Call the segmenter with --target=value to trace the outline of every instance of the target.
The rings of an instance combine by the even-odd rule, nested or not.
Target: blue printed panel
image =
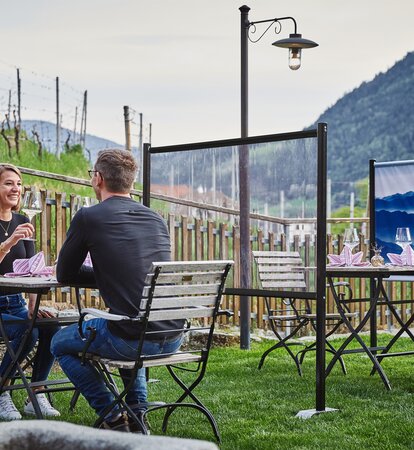
[[[375,233],[377,246],[382,247],[381,253],[386,262],[390,262],[386,256],[387,253],[401,253],[401,248],[395,244],[395,235],[397,227],[409,227],[413,237],[414,229],[414,161],[395,161],[397,162],[375,163]]]

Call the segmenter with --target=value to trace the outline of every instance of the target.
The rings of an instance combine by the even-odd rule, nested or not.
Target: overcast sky
[[[15,81],[15,67],[21,70],[23,97],[22,119],[55,120],[54,79],[59,76],[62,93],[63,126],[73,129],[75,105],[81,105],[82,91],[88,90],[87,132],[124,144],[123,106],[128,105],[137,113],[143,113],[145,133],[152,122],[152,145],[166,145],[238,137],[240,133],[240,13],[238,9],[244,3],[233,0],[16,0],[12,2],[0,0],[3,12],[0,16],[0,36],[2,44],[0,59],[0,112],[5,113],[8,90]],[[287,64],[287,50],[272,47],[271,43],[294,32],[290,21],[282,22],[282,31],[277,37],[271,29],[257,44],[249,44],[249,86],[250,90],[249,135],[257,135],[299,130],[311,124],[324,111],[345,94],[389,68],[414,48],[414,0],[252,0],[246,3],[251,8],[250,21],[287,16],[295,16],[300,34],[319,43],[319,47],[303,51],[301,70],[291,71]],[[132,131],[135,146],[138,141],[138,117],[135,113]]]

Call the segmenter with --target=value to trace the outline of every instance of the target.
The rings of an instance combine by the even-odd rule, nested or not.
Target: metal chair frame
[[[302,376],[302,363],[307,352],[316,350],[316,342],[308,345],[303,342],[291,341],[301,329],[309,325],[316,331],[316,314],[312,313],[312,308],[309,298],[300,298],[300,292],[304,293],[307,288],[304,265],[299,252],[295,251],[253,251],[253,256],[257,266],[258,279],[262,288],[279,290],[274,297],[281,298],[286,308],[282,309],[271,309],[269,297],[264,297],[267,311],[269,324],[276,337],[278,342],[265,351],[262,355],[257,368],[261,369],[267,356],[273,351],[279,348],[284,348],[295,363],[299,375]],[[325,336],[329,338],[343,323],[341,316],[337,313],[327,313],[326,322],[334,321],[334,325]],[[293,329],[283,337],[277,330],[277,326],[284,323],[294,323]],[[348,283],[340,282],[334,286],[344,286],[349,292],[350,299],[352,296],[352,291]],[[328,340],[326,351],[335,354],[336,350]],[[291,350],[290,346],[300,346],[305,347],[296,353]],[[296,305],[298,300],[304,302],[304,308],[298,309]],[[346,373],[346,367],[341,357],[340,362],[343,372]],[[289,290],[295,293],[294,298],[289,296]],[[356,315],[348,311],[350,319]],[[287,307],[292,312],[286,315]]]
[[[220,434],[214,416],[193,392],[205,375],[217,317],[222,314],[232,315],[230,312],[220,310],[220,304],[226,279],[234,261],[192,261],[190,262],[154,262],[144,288],[139,313],[136,317],[118,316],[90,308],[82,309],[79,324],[80,330],[86,314],[90,314],[110,320],[132,320],[140,323],[137,352],[135,361],[117,361],[90,354],[88,348],[93,339],[93,330],[91,330],[90,339],[85,340],[85,347],[80,355],[84,363],[92,364],[96,368],[115,399],[103,412],[93,426],[99,427],[109,412],[118,405],[128,412],[129,416],[141,430],[143,434],[149,434],[143,419],[145,415],[155,410],[166,408],[161,430],[166,433],[169,418],[178,407],[195,408],[206,416],[217,440],[221,441]],[[135,379],[139,369],[165,365],[171,376],[183,392],[174,403],[158,403],[148,408],[143,417],[138,417],[126,403],[125,398]],[[180,350],[175,353],[158,355],[142,355],[142,346],[145,339],[150,339],[154,331],[148,331],[148,324],[152,321],[185,319],[187,325],[179,330],[173,328],[164,332],[168,333],[180,331],[186,334],[202,330],[208,336],[202,347]],[[131,379],[120,393],[113,376],[118,376],[108,367],[131,369]],[[179,370],[196,373],[195,379],[187,384],[178,375]]]

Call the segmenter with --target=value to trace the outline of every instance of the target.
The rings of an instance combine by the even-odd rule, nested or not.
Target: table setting
[[[327,265],[328,268],[341,267],[358,267],[367,268],[371,267],[380,268],[394,268],[403,267],[408,268],[414,266],[414,251],[411,245],[412,241],[409,227],[399,227],[396,229],[395,242],[402,249],[401,253],[386,253],[387,257],[390,262],[384,264],[384,259],[381,255],[382,248],[375,244],[371,246],[374,253],[370,261],[367,261],[363,252],[359,251],[354,254],[353,251],[359,244],[359,238],[356,228],[347,228],[344,233],[344,237],[343,241],[344,245],[340,254],[328,254],[327,257],[329,262]]]

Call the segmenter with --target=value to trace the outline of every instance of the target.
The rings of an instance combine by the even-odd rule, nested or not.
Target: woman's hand
[[[13,246],[22,239],[32,237],[34,233],[34,226],[30,223],[24,223],[19,225],[18,225],[11,235],[5,242],[5,245],[7,241],[8,242]]]
[[[30,223],[25,223],[18,225],[9,238],[3,242],[1,246],[1,250],[3,254],[7,254],[13,246],[17,244],[21,239],[27,238],[31,238],[34,233],[34,226]]]

